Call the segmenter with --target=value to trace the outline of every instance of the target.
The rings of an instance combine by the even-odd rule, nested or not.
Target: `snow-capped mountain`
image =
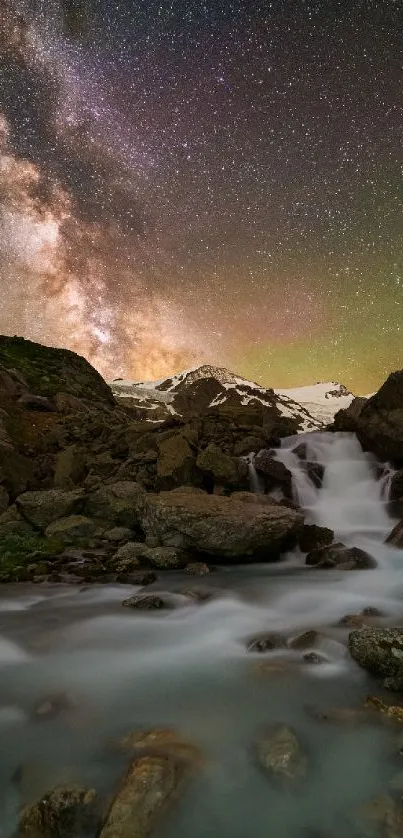
[[[260,406],[277,410],[282,417],[287,417],[298,421],[300,431],[313,430],[322,427],[333,419],[334,414],[341,408],[348,406],[354,397],[343,386],[334,382],[289,390],[275,390],[262,387],[254,382],[245,379],[223,368],[205,365],[184,371],[166,379],[153,382],[139,382],[121,379],[116,379],[110,383],[115,396],[153,422],[160,422],[172,415],[184,416],[189,414],[200,415],[211,409],[227,406]]]
[[[336,382],[326,382],[313,385],[290,389],[276,390],[276,393],[287,396],[305,407],[309,413],[321,422],[325,424],[331,423],[338,410],[347,408],[351,403],[355,397],[345,386]]]

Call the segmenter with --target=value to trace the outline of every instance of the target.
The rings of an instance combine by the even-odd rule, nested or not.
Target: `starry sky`
[[[357,393],[373,392],[391,370],[403,367],[403,0],[140,0],[0,0],[0,331],[74,349],[87,357],[107,377],[154,379],[206,361],[226,367],[266,385],[290,387],[330,379],[341,381]]]

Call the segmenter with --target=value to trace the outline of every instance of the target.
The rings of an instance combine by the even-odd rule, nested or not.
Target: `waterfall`
[[[246,461],[248,465],[249,481],[250,491],[257,494],[264,494],[264,481],[262,477],[258,474],[254,465],[254,461],[255,453],[253,452],[246,457]]]
[[[305,510],[307,519],[312,523],[329,527],[335,531],[336,537],[348,544],[362,541],[383,542],[391,528],[391,521],[387,511],[386,488],[388,477],[377,478],[374,459],[370,454],[364,453],[355,435],[346,433],[330,433],[322,432],[284,439],[281,448],[277,450],[276,457],[292,472],[294,500]],[[314,485],[302,460],[293,451],[302,441],[306,447],[306,462],[321,464],[324,470],[322,485],[318,487]]]

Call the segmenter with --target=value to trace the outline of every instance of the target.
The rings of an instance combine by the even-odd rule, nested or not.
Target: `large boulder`
[[[184,435],[180,433],[173,433],[167,437],[158,441],[157,480],[157,489],[170,489],[185,484],[190,484],[194,481],[196,476],[195,469],[196,460],[195,455],[188,441]]]
[[[359,439],[364,448],[373,452],[383,461],[389,460],[403,466],[403,369],[391,374],[375,395],[370,398],[356,410],[354,417],[346,417],[346,411],[341,411],[335,418],[335,430],[352,430],[356,432]]]
[[[11,535],[23,535],[34,532],[34,528],[22,517],[16,505],[13,504],[4,512],[0,516],[0,537]]]
[[[376,560],[362,549],[355,547],[348,548],[340,542],[334,544],[314,549],[306,556],[306,565],[313,566],[319,568],[337,568],[341,570],[361,570],[373,568],[377,566]]]
[[[367,627],[349,633],[349,650],[351,655],[360,666],[375,676],[385,678],[384,687],[395,689],[398,684],[399,690],[403,688],[403,627],[389,628]]]
[[[187,550],[195,551],[224,559],[260,558],[264,560],[278,557],[281,550],[295,541],[303,524],[303,517],[298,511],[267,502],[265,498],[245,493],[235,493],[229,497],[197,493],[163,492],[158,495],[150,494],[146,496],[141,517],[141,524],[147,538],[157,545],[173,547],[181,551]]]
[[[27,492],[19,496],[16,500],[17,507],[22,517],[30,524],[36,528],[43,531],[52,523],[59,519],[76,513],[81,511],[83,504],[84,490],[80,489],[76,489],[71,491],[64,491],[60,489],[52,489],[47,491],[35,491]]]
[[[84,838],[88,835],[94,834],[99,821],[95,791],[72,785],[65,787],[56,787],[35,804],[27,807],[22,812],[15,838],[73,838]]]
[[[335,415],[333,428],[338,431],[351,432],[355,432],[357,429],[360,416],[362,411],[368,400],[363,397],[355,397],[347,408],[339,410]]]
[[[142,506],[145,495],[144,489],[137,482],[124,481],[104,485],[94,492],[90,493],[86,499],[85,508],[85,512],[91,517],[120,526],[127,527],[131,529],[137,526],[139,522],[139,511]]]
[[[213,483],[232,488],[236,487],[243,488],[248,488],[248,469],[246,461],[240,458],[231,456],[223,451],[216,444],[212,443],[199,453],[197,460],[197,466],[203,474],[212,479]]]

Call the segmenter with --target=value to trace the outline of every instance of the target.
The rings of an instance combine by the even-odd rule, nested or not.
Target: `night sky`
[[[356,392],[374,391],[390,370],[403,367],[403,0],[273,0],[269,2],[246,0],[94,0],[86,3],[81,0],[0,0],[0,331],[75,349],[94,363],[106,377],[156,378],[205,361],[226,367],[266,385],[290,387],[325,380],[340,380]]]

